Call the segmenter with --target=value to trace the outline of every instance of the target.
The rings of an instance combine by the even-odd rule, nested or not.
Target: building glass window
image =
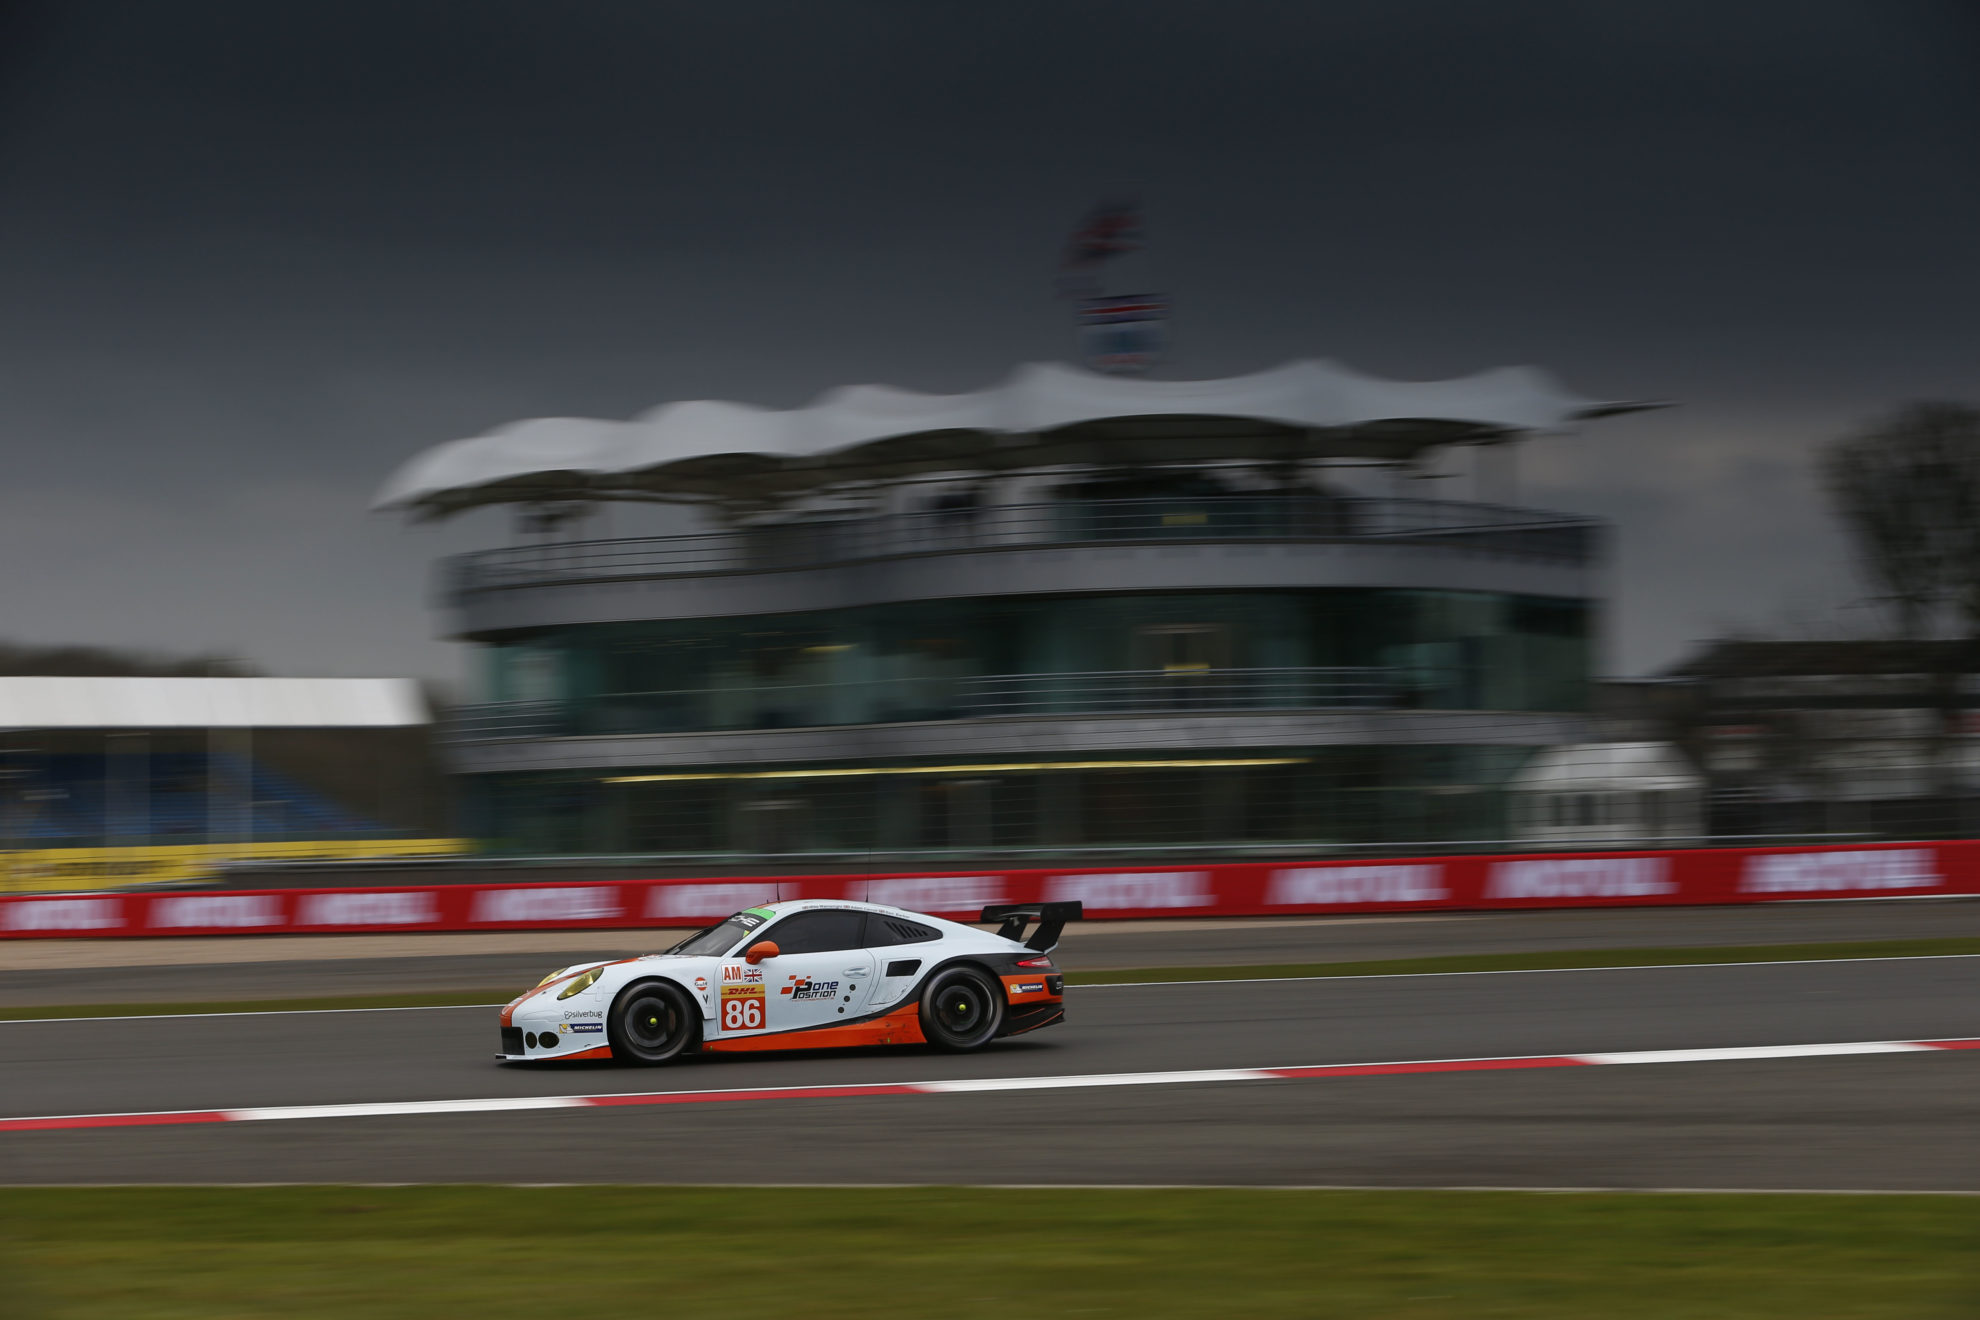
[[[1117,711],[1144,700],[1155,710],[1222,699],[1266,709],[1381,705],[1414,709],[1576,711],[1587,708],[1593,607],[1586,601],[1458,592],[1332,589],[1312,592],[1180,593],[917,602],[808,615],[602,625],[567,629],[489,648],[487,695],[493,703],[560,702],[557,732],[600,734],[770,729],[976,718],[989,714],[1072,714]],[[1152,684],[1104,676],[1158,672],[1177,681]],[[1192,684],[1190,676],[1228,672],[1229,678]]]

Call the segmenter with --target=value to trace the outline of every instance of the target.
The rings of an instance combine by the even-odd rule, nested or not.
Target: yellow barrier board
[[[285,841],[119,847],[35,849],[0,852],[0,892],[22,893],[196,882],[214,876],[218,863],[235,861],[334,860],[456,855],[473,851],[471,841],[452,838]]]

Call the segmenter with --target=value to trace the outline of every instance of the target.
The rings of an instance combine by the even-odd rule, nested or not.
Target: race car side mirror
[[[775,942],[766,940],[756,943],[748,948],[745,955],[745,961],[753,966],[765,960],[779,956],[781,950]]]

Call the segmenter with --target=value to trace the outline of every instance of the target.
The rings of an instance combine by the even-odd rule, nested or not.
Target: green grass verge
[[[1588,1320],[1684,1317],[1718,1320],[1869,1320],[1980,1315],[1980,1201],[1954,1198],[1399,1192],[335,1187],[330,1188],[10,1190],[0,1208],[0,1255],[10,1316],[224,1320],[228,1317],[509,1317],[650,1315],[836,1318],[1178,1317]]]
[[[1453,955],[1370,961],[1104,970],[1067,973],[1070,985],[1120,984],[1159,981],[1209,981],[1253,978],[1342,977],[1435,973],[1594,969],[1611,967],[1696,965],[1735,962],[1780,962],[1831,959],[1980,955],[1980,937],[1686,948],[1638,948]]]
[[[1837,958],[1883,958],[1980,955],[1980,938],[1945,938],[1760,946],[1547,951],[1341,962],[1117,969],[1067,973],[1070,985],[1087,985],[1309,977],[1345,977],[1435,973],[1593,969],[1629,966],[1688,965],[1728,962],[1779,962]],[[514,997],[518,987],[507,988],[246,1000],[0,1007],[0,1020],[241,1012],[287,1012],[412,1007],[465,1007],[498,1005]]]

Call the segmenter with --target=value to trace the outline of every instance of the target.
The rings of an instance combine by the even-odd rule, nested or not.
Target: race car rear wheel
[[[919,1009],[924,1037],[940,1050],[963,1051],[977,1049],[994,1039],[1003,1022],[1005,999],[1000,987],[979,969],[963,965],[938,972],[924,989]]]
[[[614,1057],[624,1062],[650,1065],[667,1062],[684,1052],[696,1038],[699,1018],[686,992],[668,982],[647,982],[627,987],[615,1001],[608,1019],[608,1034]]]

